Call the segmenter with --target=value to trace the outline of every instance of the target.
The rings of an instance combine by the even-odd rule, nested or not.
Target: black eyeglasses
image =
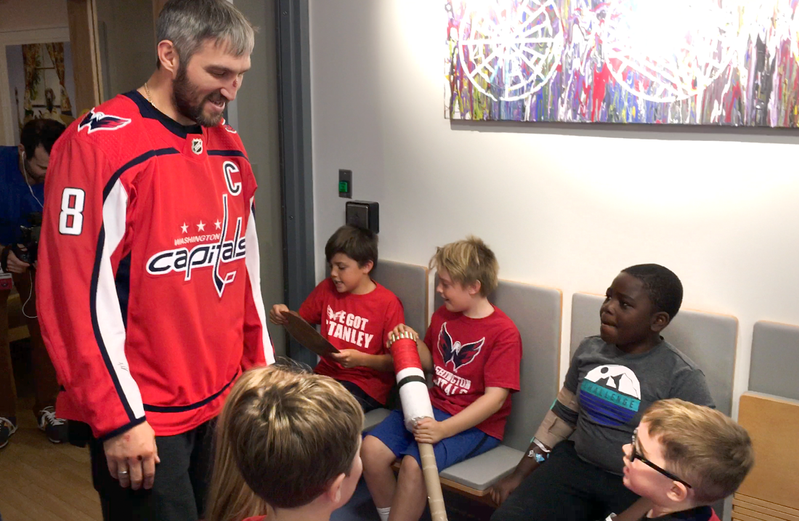
[[[643,455],[638,452],[637,443],[637,429],[635,429],[632,434],[631,447],[632,447],[631,454],[631,463],[638,459],[645,464],[668,478],[683,484],[689,488],[693,488],[690,484],[680,478],[643,457]]]

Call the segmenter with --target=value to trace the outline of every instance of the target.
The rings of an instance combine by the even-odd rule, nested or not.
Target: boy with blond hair
[[[754,454],[750,438],[746,430],[721,412],[678,399],[656,401],[644,414],[638,427],[634,432],[630,443],[624,446],[624,458],[623,483],[628,489],[653,502],[653,506],[643,519],[672,520],[715,521],[719,520],[710,505],[734,493],[754,465]]]
[[[384,406],[394,382],[392,359],[386,348],[389,331],[405,321],[402,303],[392,292],[372,279],[370,275],[378,260],[378,236],[368,229],[346,225],[339,228],[329,239],[325,248],[326,259],[330,269],[330,277],[320,282],[299,308],[299,313],[308,323],[321,324],[321,335],[340,351],[321,359],[314,372],[335,378],[356,397],[365,412]],[[282,313],[289,310],[284,304],[275,304],[270,311],[270,320],[276,324],[285,324],[286,320]]]
[[[228,398],[220,418],[216,436],[216,453],[207,520],[212,521],[260,521],[265,517],[272,521],[327,521],[333,511],[347,502],[354,492],[362,472],[360,450],[363,413],[358,401],[341,385],[331,378],[306,372],[299,368],[279,364],[248,371],[239,378]]]
[[[436,289],[445,303],[434,314],[422,343],[415,332],[405,324],[396,327],[394,333],[410,332],[417,341],[422,366],[426,372],[433,372],[434,378],[430,396],[435,418],[424,418],[418,421],[412,433],[406,431],[402,412],[394,411],[364,439],[362,453],[365,480],[382,520],[418,520],[425,510],[426,495],[417,442],[433,444],[439,471],[496,447],[502,439],[511,404],[510,393],[520,390],[521,335],[511,319],[488,301],[488,296],[498,285],[498,264],[493,252],[478,238],[470,237],[438,248],[429,265],[437,270],[439,279]],[[399,476],[395,479],[391,465],[398,458],[402,458]]]

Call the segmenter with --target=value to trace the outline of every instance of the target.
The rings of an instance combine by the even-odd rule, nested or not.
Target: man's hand
[[[489,488],[489,493],[491,498],[497,505],[501,505],[514,490],[520,485],[524,478],[519,476],[514,472],[500,480]]]
[[[447,433],[443,422],[439,422],[432,418],[422,418],[417,421],[413,431],[414,436],[417,443],[425,443],[434,444],[445,438],[449,437],[449,434]]]
[[[271,309],[269,313],[269,318],[272,323],[278,325],[284,325],[288,323],[288,320],[283,316],[282,312],[289,312],[289,308],[283,304],[275,304]]]
[[[143,486],[146,490],[152,488],[156,469],[155,465],[160,462],[157,449],[154,431],[146,421],[119,435],[104,441],[104,449],[110,474],[113,478],[118,480],[121,487],[126,488],[130,486],[133,490],[137,490]]]
[[[15,255],[13,251],[9,251],[7,263],[8,271],[12,273],[21,274],[26,272],[30,266],[30,264],[22,261]],[[18,245],[23,251],[27,251],[22,245]]]
[[[353,349],[344,349],[337,353],[331,353],[329,356],[340,364],[343,368],[351,368],[365,366],[364,357],[369,355]]]

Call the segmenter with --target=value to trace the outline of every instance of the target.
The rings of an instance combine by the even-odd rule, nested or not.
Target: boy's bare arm
[[[333,353],[329,356],[346,368],[359,367],[365,367],[384,372],[394,372],[393,361],[391,355],[387,354],[379,355],[374,355],[362,352],[355,349],[345,349],[337,353]]]
[[[421,339],[417,339],[417,348],[419,355],[422,367],[425,373],[433,373],[433,365],[432,356],[430,350],[426,344]]]
[[[499,411],[510,393],[508,389],[496,387],[488,387],[484,394],[460,412],[441,422],[429,418],[425,418],[419,421],[414,431],[416,441],[423,443],[436,443],[442,439],[454,436],[481,423]]]
[[[537,431],[527,451],[513,472],[493,485],[489,491],[493,501],[498,504],[502,503],[513,490],[530,474],[547,458],[551,449],[559,442],[569,437],[575,429],[575,424],[566,421],[555,414],[553,410],[549,410]],[[576,415],[578,406],[576,396],[563,386],[558,394],[556,402]]]
[[[390,354],[372,355],[367,354],[364,361],[364,365],[377,371],[393,373],[394,371],[393,360]]]

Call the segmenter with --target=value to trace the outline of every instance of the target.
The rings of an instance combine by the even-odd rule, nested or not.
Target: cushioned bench
[[[513,320],[520,331],[523,347],[523,355],[521,363],[521,392],[512,394],[512,410],[506,428],[503,444],[492,450],[446,469],[441,472],[442,485],[453,490],[488,501],[487,490],[491,485],[511,472],[521,459],[530,442],[531,438],[550,406],[558,390],[558,373],[561,333],[562,295],[559,290],[502,280],[490,300]],[[440,298],[436,303],[440,306]]]
[[[405,317],[405,323],[421,334],[426,330],[428,319],[428,269],[423,266],[413,265],[381,259],[372,273],[372,278],[395,294],[403,304]],[[365,414],[364,431],[370,430],[384,419],[391,412],[387,409],[377,409]]]
[[[728,415],[731,415],[738,325],[737,319],[731,316],[682,309],[662,334],[664,338],[694,361],[705,374],[711,393],[718,409]],[[572,356],[584,337],[599,334],[600,321],[599,312],[604,297],[577,292],[573,297],[570,347]]]

